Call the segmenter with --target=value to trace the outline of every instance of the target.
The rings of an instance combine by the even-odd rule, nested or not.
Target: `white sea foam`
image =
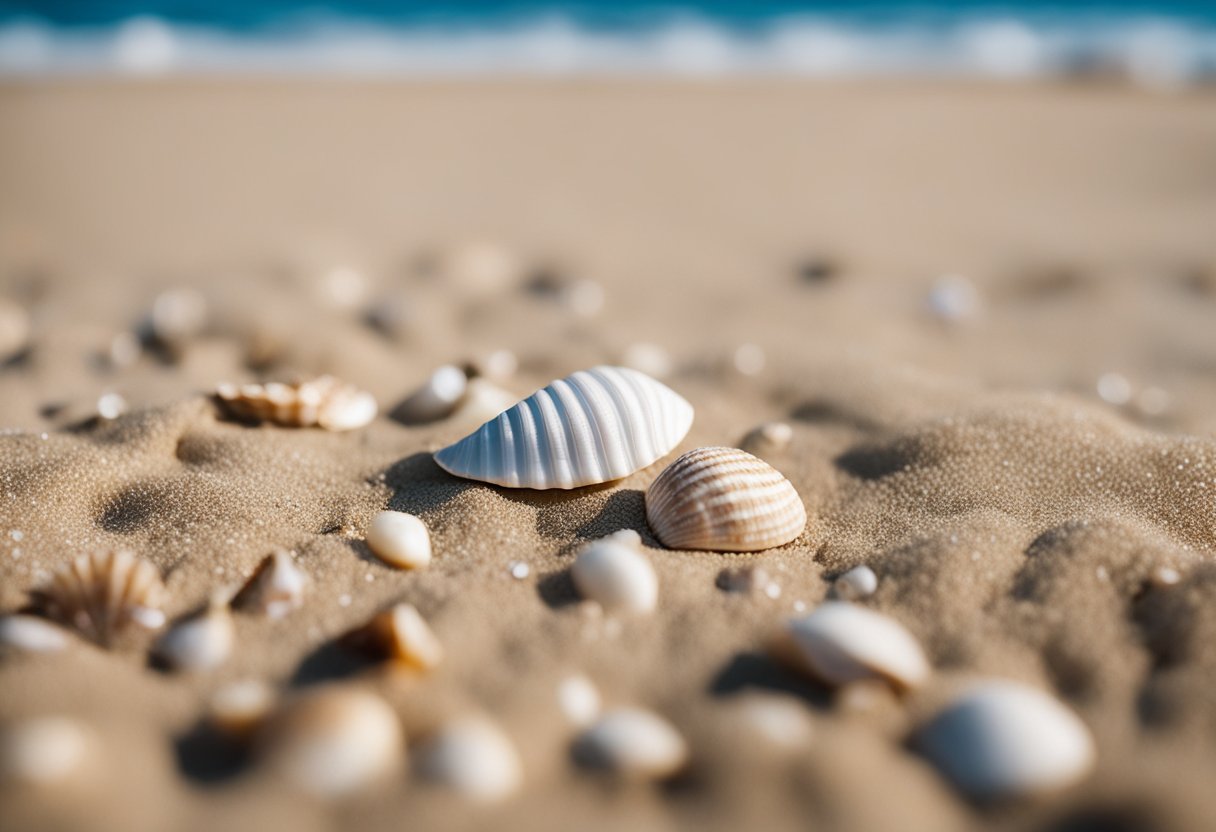
[[[596,28],[551,15],[502,26],[391,26],[316,19],[249,32],[170,23],[152,17],[135,18],[108,28],[59,28],[35,21],[0,24],[0,76],[219,74],[310,74],[358,76],[463,77],[505,76],[676,77],[761,76],[856,77],[916,75],[1028,79],[1089,72],[1118,73],[1152,88],[1172,88],[1216,76],[1216,27],[1159,18],[1074,19],[1039,22],[1008,17],[964,18],[948,24],[862,24],[825,17],[790,17],[753,28],[735,28],[701,19],[677,18],[629,30]]]

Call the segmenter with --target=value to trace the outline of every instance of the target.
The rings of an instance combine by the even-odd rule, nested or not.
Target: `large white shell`
[[[1095,759],[1094,741],[1087,727],[1070,709],[1044,692],[1016,682],[991,681],[977,685],[961,695],[917,732],[916,744],[961,790],[974,797],[984,799],[1019,797],[1060,789],[1082,778],[1091,768]]]
[[[31,594],[35,602],[51,618],[75,629],[87,638],[103,646],[108,646],[130,627],[155,630],[164,624],[165,616],[161,608],[167,595],[157,567],[125,550],[97,552],[79,557],[55,572],[48,583]]]
[[[308,576],[295,563],[291,553],[283,549],[277,549],[262,561],[249,580],[233,600],[233,606],[259,612],[272,619],[277,619],[302,606],[304,593],[308,583]]]
[[[789,542],[802,533],[807,521],[805,507],[793,486],[782,474],[763,461],[739,449],[722,447],[697,448],[681,456],[663,471],[650,487],[645,498],[647,520],[659,539],[669,548],[743,552],[769,549]]]
[[[540,489],[568,489],[620,479],[646,467],[669,453],[686,435],[694,418],[691,405],[668,387],[633,369],[603,366],[579,372],[551,384],[482,425],[475,432],[434,454],[436,462],[451,474],[504,486]]]
[[[783,646],[793,652],[789,657],[803,669],[830,685],[840,686],[866,679],[884,679],[901,689],[916,687],[926,680],[930,671],[929,663],[918,641],[898,621],[875,611],[845,601],[827,601],[807,615],[789,622],[785,632],[786,642]]]

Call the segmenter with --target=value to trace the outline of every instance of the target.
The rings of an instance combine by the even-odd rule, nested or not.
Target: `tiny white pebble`
[[[733,366],[740,373],[747,376],[755,376],[762,372],[766,365],[766,356],[764,351],[760,346],[750,343],[746,343],[739,346],[733,354]]]
[[[422,520],[413,515],[385,509],[376,515],[369,526],[366,542],[376,556],[385,563],[398,568],[409,569],[424,567],[431,561],[432,550],[429,532]]]
[[[765,587],[764,592],[768,598],[775,600],[779,598],[782,591],[780,585],[774,582],[771,582]]]
[[[1129,380],[1121,374],[1116,372],[1108,372],[1099,377],[1096,385],[1098,394],[1103,400],[1110,404],[1120,406],[1125,405],[1132,399],[1132,386]]]
[[[457,719],[442,727],[436,736],[427,742],[416,752],[418,770],[424,778],[450,789],[470,800],[489,802],[504,799],[519,789],[523,779],[523,767],[513,743],[501,729],[487,718],[471,716]]]
[[[112,392],[104,394],[98,399],[97,406],[97,413],[103,419],[108,420],[112,420],[117,418],[127,411],[128,405],[124,397],[117,393]]]
[[[607,608],[639,613],[649,613],[656,608],[658,593],[658,579],[653,567],[645,555],[620,539],[602,539],[592,543],[579,555],[571,569],[571,576],[578,591],[585,598],[596,601]]]
[[[869,596],[876,591],[878,584],[878,579],[875,573],[868,566],[860,565],[846,572],[837,578],[833,585],[834,594],[838,598],[845,600],[855,600]]]
[[[659,779],[672,775],[685,765],[688,755],[686,743],[674,727],[660,716],[639,708],[620,708],[607,713],[580,735],[574,747],[576,760],[584,766],[607,770],[627,779]]]
[[[528,564],[521,561],[515,561],[510,564],[509,569],[511,577],[517,580],[522,580],[527,578],[530,573],[530,568]]]
[[[1158,567],[1152,573],[1150,580],[1155,586],[1162,587],[1171,586],[1177,584],[1181,579],[1181,575],[1178,570],[1171,567]]]
[[[557,696],[560,708],[570,723],[579,727],[585,727],[597,718],[600,712],[601,702],[600,695],[593,682],[584,675],[577,674],[565,677],[558,685]]]
[[[352,597],[348,594],[343,594],[339,596],[338,601],[339,605],[343,607],[349,607],[352,602]]]

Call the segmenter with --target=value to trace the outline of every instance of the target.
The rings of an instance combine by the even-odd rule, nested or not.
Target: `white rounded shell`
[[[518,790],[523,780],[523,768],[517,752],[509,737],[488,718],[472,716],[455,720],[444,726],[419,752],[418,767],[422,777],[444,786],[469,799],[480,801],[496,801],[507,797]]]
[[[788,543],[799,536],[807,523],[806,510],[794,487],[782,474],[762,460],[739,449],[722,447],[697,448],[681,456],[663,471],[647,491],[645,499],[647,520],[659,539],[669,548],[743,552],[764,550]]]
[[[578,372],[551,384],[482,425],[475,432],[434,454],[437,464],[454,475],[509,487],[541,489],[568,489],[620,479],[648,466],[670,452],[686,435],[694,418],[692,406],[668,387],[638,371],[625,368],[604,366]]]
[[[896,620],[880,613],[845,601],[827,601],[808,614],[788,622],[786,632],[797,663],[814,676],[833,686],[840,686],[867,679],[884,679],[900,688],[913,688],[923,683],[929,676],[930,666],[918,640]]]
[[[611,536],[592,543],[580,554],[571,568],[571,577],[580,594],[587,599],[597,602],[606,609],[642,613],[652,612],[656,608],[658,593],[658,578],[647,556],[615,536]]]
[[[574,754],[577,761],[587,767],[607,770],[628,779],[660,779],[676,773],[686,762],[688,755],[687,745],[678,731],[662,717],[644,709],[625,707],[608,712],[578,737],[574,746]]]
[[[966,691],[917,732],[916,744],[950,780],[970,796],[983,799],[1022,797],[1063,788],[1084,776],[1094,764],[1095,746],[1088,728],[1070,709],[1044,692],[1020,683],[990,680]]]

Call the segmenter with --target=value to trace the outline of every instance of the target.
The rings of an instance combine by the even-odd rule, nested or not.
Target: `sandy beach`
[[[12,82],[0,86],[0,298],[29,319],[0,373],[0,612],[20,611],[51,572],[84,552],[127,547],[161,570],[170,623],[247,578],[275,547],[290,549],[310,581],[302,606],[279,620],[239,613],[233,655],[214,671],[177,674],[149,666],[146,642],[104,650],[78,639],[59,652],[0,659],[0,722],[55,715],[79,720],[92,737],[78,773],[50,787],[2,787],[0,828],[23,829],[489,828],[504,829],[1210,829],[1216,820],[1216,338],[1216,97],[1209,88],[1161,95],[1106,83],[671,81],[370,82],[209,80]],[[404,425],[392,412],[437,366],[479,361],[508,349],[519,367],[493,382],[517,399],[580,368],[627,363],[652,372],[695,407],[693,428],[672,455],[618,482],[568,491],[513,490],[455,478],[430,457],[479,423],[466,415]],[[215,737],[206,721],[208,699],[228,682],[262,680],[286,701],[319,685],[352,686],[382,696],[402,725],[411,762],[379,787],[337,802],[299,795],[244,746]],[[913,747],[909,737],[959,689],[979,678],[1014,679],[1051,693],[1078,715],[1094,736],[1097,763],[1078,784],[1030,800],[971,801]],[[794,484],[810,520],[795,542],[752,556],[666,549],[645,522],[643,493],[674,455],[704,445],[738,445],[756,426],[778,420],[793,428],[789,444],[755,451]],[[833,689],[781,666],[766,651],[781,624],[826,600],[836,577],[864,563],[878,576],[878,591],[860,603],[898,619],[923,645],[933,676],[910,693]],[[688,766],[662,783],[623,783],[576,766],[556,691],[572,673],[588,677],[607,706],[642,706],[668,719],[688,743]],[[342,433],[231,420],[211,395],[217,384],[332,374],[374,394],[381,413],[368,427]],[[464,801],[412,774],[415,749],[452,717],[487,714],[514,743],[524,775],[518,792],[490,807]],[[569,565],[590,540],[633,528],[660,581],[657,610],[641,617],[598,614],[578,598]],[[416,606],[446,650],[431,673],[402,673],[343,651],[340,638],[399,600]],[[435,551],[427,568],[405,572],[380,563],[363,542],[372,517],[386,507],[423,518]],[[189,290],[181,336],[139,346],[149,315],[170,290]],[[749,713],[789,702],[808,737],[793,746],[762,737]],[[758,591],[726,592],[723,577],[752,567],[768,576]],[[482,269],[458,264],[474,244],[499,256]]]

